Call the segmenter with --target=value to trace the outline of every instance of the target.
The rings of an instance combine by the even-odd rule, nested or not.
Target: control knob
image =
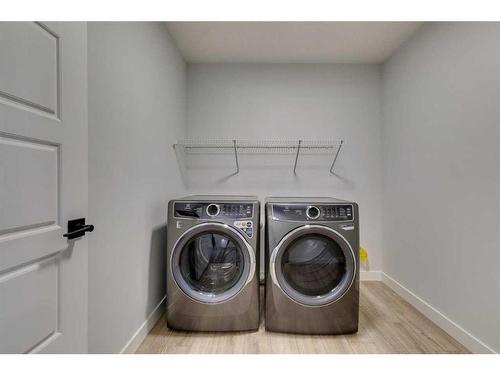
[[[206,209],[207,214],[212,217],[214,217],[218,215],[220,211],[220,209],[219,205],[215,204],[209,204]]]
[[[319,218],[320,215],[320,211],[317,207],[313,206],[309,206],[306,211],[306,214],[309,219],[315,219]]]

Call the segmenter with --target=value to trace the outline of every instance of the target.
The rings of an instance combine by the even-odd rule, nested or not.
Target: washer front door
[[[187,231],[177,242],[174,246],[171,258],[171,268],[174,280],[182,291],[196,301],[207,303],[220,303],[233,297],[254,277],[256,260],[254,252],[248,243],[239,232],[230,226],[219,223],[205,223],[196,226]]]
[[[271,254],[270,267],[272,281],[284,291],[288,297],[300,304],[311,306],[320,306],[332,303],[338,300],[348,291],[356,276],[356,262],[353,250],[347,240],[338,232],[328,227],[320,225],[305,225],[290,232],[283,238]]]

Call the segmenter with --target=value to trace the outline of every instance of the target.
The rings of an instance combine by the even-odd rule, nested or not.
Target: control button
[[[253,224],[252,223],[251,221],[246,221],[246,220],[244,221],[234,221],[233,225],[238,228],[242,229],[243,230],[252,229]]]
[[[212,217],[214,217],[218,215],[220,211],[219,205],[215,204],[209,204],[206,209],[207,214]]]
[[[309,206],[307,209],[306,214],[309,219],[317,219],[320,215],[320,211],[317,207],[313,206]]]

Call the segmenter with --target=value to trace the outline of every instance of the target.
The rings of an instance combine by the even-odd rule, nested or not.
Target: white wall
[[[165,295],[165,230],[167,201],[171,198],[183,194],[178,168],[171,145],[178,138],[183,136],[185,113],[185,64],[170,39],[163,23],[88,23],[89,108],[89,220],[96,228],[89,238],[89,352],[119,352]]]
[[[383,206],[384,210],[383,259],[383,271],[478,339],[477,343],[471,342],[477,351],[488,351],[480,342],[500,352],[500,255],[500,42],[500,24],[456,23],[441,23],[424,25],[408,44],[399,50],[384,67],[383,78],[384,120],[383,124],[384,176]]]
[[[185,179],[190,193],[234,194],[255,194],[263,198],[269,195],[279,195],[330,196],[355,200],[360,204],[361,228],[361,243],[369,250],[371,270],[381,270],[381,82],[380,67],[375,65],[286,64],[190,64],[188,68],[187,111],[187,133],[192,138],[294,139],[344,139],[345,143],[335,168],[337,176],[328,174],[332,156],[311,158],[305,157],[299,160],[298,173],[295,177],[292,171],[294,156],[240,156],[241,173],[235,176],[229,176],[234,170],[234,160],[230,154],[215,158],[207,156],[187,159]]]

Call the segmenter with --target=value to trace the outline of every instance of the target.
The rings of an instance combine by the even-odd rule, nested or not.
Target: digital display
[[[203,203],[195,202],[174,202],[174,216],[180,218],[210,219],[217,217],[224,217],[238,219],[248,219],[253,217],[253,204],[249,203],[232,203],[220,202],[222,203],[212,202]],[[219,209],[218,215],[210,216],[207,212],[207,207],[210,205],[217,205]]]
[[[312,206],[312,205],[296,204],[272,204],[272,215],[274,220],[283,221],[352,221],[354,217],[353,214],[353,205],[347,204],[323,205],[313,205],[315,207],[319,209],[320,215],[316,218],[308,217],[307,213],[308,207]]]
[[[253,204],[239,204],[229,203],[225,203],[220,205],[220,214],[227,217],[238,218],[250,218],[253,216],[252,212]]]

